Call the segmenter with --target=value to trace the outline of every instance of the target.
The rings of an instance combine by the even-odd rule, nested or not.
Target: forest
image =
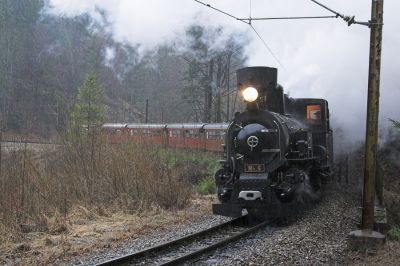
[[[94,251],[117,247],[126,241],[172,225],[197,222],[211,214],[211,203],[217,201],[214,175],[220,167],[220,154],[184,149],[171,149],[147,143],[113,143],[107,134],[98,127],[104,123],[215,123],[229,121],[244,106],[237,91],[236,70],[247,65],[251,38],[247,34],[235,32],[218,25],[194,23],[186,25],[185,30],[168,39],[159,38],[157,46],[148,47],[143,40],[126,41],[115,38],[106,10],[97,9],[96,18],[88,14],[69,16],[51,13],[49,0],[0,0],[0,265],[58,265]],[[351,206],[360,204],[364,164],[364,141],[345,145],[349,131],[355,131],[357,115],[351,113],[353,128],[340,126],[342,118],[337,112],[330,112],[335,146],[335,176],[329,184],[333,189],[335,197],[326,197],[320,205],[329,207],[320,213],[338,225],[349,223],[355,225],[359,218],[342,214],[346,206],[332,205],[328,201],[337,199]],[[388,235],[389,240],[400,240],[400,152],[400,125],[398,117],[386,117],[391,123],[389,131],[383,130],[385,141],[380,144],[378,155],[379,170],[383,177],[383,191],[388,220],[392,228]],[[310,226],[312,234],[290,240],[278,232],[279,241],[269,246],[275,248],[294,243],[296,253],[307,240],[313,248],[301,254],[317,251],[315,229]],[[329,238],[328,229],[337,233],[349,233],[328,224],[315,220],[321,226],[324,237]],[[299,71],[301,78],[293,83],[312,88],[312,84],[303,81],[317,77]],[[348,256],[338,251],[335,239],[329,239],[320,246],[330,245],[338,256]],[[341,213],[339,221],[329,216],[330,210]],[[332,94],[339,95],[349,87],[342,86]],[[312,66],[318,66],[318,61],[312,58]],[[331,107],[338,103],[328,98]],[[340,102],[347,114],[348,106]],[[359,209],[354,208],[351,215],[356,215]],[[307,71],[307,62],[300,67]],[[400,250],[399,241],[393,250]],[[303,97],[316,97],[307,93]]]
[[[107,29],[108,22],[105,15],[100,21],[85,15],[70,18],[53,15],[47,11],[47,1],[0,0],[0,126],[1,132],[23,135],[29,134],[44,137],[51,137],[64,131],[71,111],[77,99],[78,90],[87,75],[93,75],[104,93],[101,103],[105,111],[104,122],[144,122],[145,118],[146,103],[148,99],[148,122],[153,123],[188,122],[219,122],[228,120],[238,107],[239,102],[235,88],[235,71],[246,62],[246,36],[227,34],[222,27],[207,27],[196,24],[188,25],[183,35],[177,35],[174,41],[161,41],[157,47],[150,49],[141,46],[140,40],[135,44],[116,41]]]

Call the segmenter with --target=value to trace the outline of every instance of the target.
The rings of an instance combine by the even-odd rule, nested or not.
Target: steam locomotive
[[[241,113],[237,113],[231,123],[213,124],[199,123],[181,124],[104,124],[103,129],[110,133],[111,140],[115,142],[136,141],[180,148],[199,149],[223,153],[221,168],[214,174],[220,203],[213,205],[213,213],[233,217],[239,217],[245,209],[253,219],[266,219],[270,217],[285,217],[305,204],[318,200],[321,196],[321,186],[324,181],[330,178],[333,164],[332,131],[330,127],[328,103],[325,99],[302,98],[298,99],[291,98],[283,93],[283,89],[277,82],[277,69],[266,67],[248,67],[237,70],[238,88],[247,109]]]
[[[308,98],[294,99],[283,93],[283,89],[277,82],[277,69],[266,67],[248,67],[237,70],[237,76],[238,88],[246,106],[246,111],[237,114],[226,129],[223,160],[220,161],[222,167],[214,174],[220,203],[213,205],[213,213],[226,216],[239,217],[245,208],[252,218],[265,219],[271,217],[284,217],[290,214],[300,206],[318,200],[321,196],[322,184],[331,174],[333,162],[332,135],[329,120],[328,102],[323,99],[314,99]]]

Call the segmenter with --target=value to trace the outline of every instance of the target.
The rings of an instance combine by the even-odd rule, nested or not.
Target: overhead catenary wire
[[[340,17],[341,18],[348,23],[348,27],[353,24],[357,24],[364,25],[369,27],[373,24],[370,22],[360,22],[355,20],[355,16],[346,16],[326,6],[315,0],[309,0],[334,14],[334,16],[295,16],[287,17],[289,16],[283,17],[270,17],[252,18],[251,13],[252,5],[251,0],[249,0],[250,9],[249,18],[240,18],[235,16],[220,9],[214,7],[199,0],[194,0],[194,1],[212,9],[223,14],[241,22],[248,24],[262,42],[265,47],[272,56],[280,66],[284,69],[285,68],[278,58],[275,55],[264,39],[262,37],[257,31],[252,24],[252,21],[273,20],[289,20],[312,19],[327,19],[336,18]]]
[[[272,20],[292,20],[313,19],[328,19],[341,17],[345,17],[345,16],[330,9],[328,9],[336,15],[332,16],[295,16],[269,17],[265,17],[255,18],[251,17],[251,11],[249,18],[240,18],[212,6],[203,2],[198,0],[194,0],[194,1],[219,12],[237,20],[247,24],[251,24],[251,21]],[[318,2],[311,0],[311,1],[315,2],[319,4]],[[250,3],[250,9],[251,7],[251,1]],[[321,5],[324,7],[322,4]]]
[[[249,18],[253,17],[252,16],[252,0],[249,0]]]
[[[275,55],[272,50],[267,44],[266,42],[252,25],[251,22],[251,20],[249,20],[249,22],[244,21],[233,15],[221,10],[211,6],[210,4],[207,4],[198,0],[194,0],[194,1],[199,3],[210,8],[219,12],[230,17],[242,22],[248,24],[262,42],[265,47],[269,52],[271,55],[282,68],[286,70],[286,69],[280,61]]]
[[[315,0],[309,0],[327,10],[336,15],[336,17],[340,17],[341,18],[348,23],[348,27],[349,26],[353,24],[357,24],[366,26],[370,27],[371,26],[371,22],[360,22],[355,20],[355,16],[346,16],[334,10],[319,2]]]
[[[252,24],[249,24],[252,29],[259,38],[263,43],[266,48],[270,53],[272,56],[285,71],[286,69],[280,61],[274,54],[270,47],[268,46],[266,42],[262,37],[257,31]]]
[[[239,18],[228,13],[214,7],[209,4],[207,4],[198,0],[194,0],[194,1],[203,5],[223,14],[235,19],[239,21],[241,21]],[[242,21],[243,23],[250,24],[245,21]]]
[[[342,18],[346,17],[345,16],[341,14],[326,6],[321,3],[317,2],[319,1],[312,0],[311,1],[327,10]]]
[[[312,19],[324,19],[337,18],[338,16],[334,15],[336,16],[303,16],[285,17],[269,17],[251,18],[253,17],[247,18],[240,18],[237,20],[245,21],[249,21],[272,20],[293,20]]]

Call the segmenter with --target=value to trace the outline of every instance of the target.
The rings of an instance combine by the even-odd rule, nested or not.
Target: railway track
[[[16,145],[14,144],[21,145],[29,144],[44,145],[63,145],[60,143],[54,142],[36,141],[29,141],[11,140],[3,140],[2,139],[1,144],[6,145]]]
[[[4,140],[0,142],[0,147],[1,151],[5,152],[23,150],[27,149],[30,150],[39,150],[61,146],[64,145],[59,143],[54,142],[50,142],[30,141],[14,141]]]
[[[95,265],[99,266],[120,265],[176,265],[192,261],[202,255],[207,254],[219,248],[236,241],[266,226],[270,221],[263,222],[251,227],[244,226],[247,216],[243,216],[224,223],[223,223],[202,231],[165,243],[140,251],[120,257],[115,258]]]

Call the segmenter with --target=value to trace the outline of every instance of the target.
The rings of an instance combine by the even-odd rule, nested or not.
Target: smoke
[[[368,76],[369,40],[369,28],[357,24],[348,27],[346,23],[339,19],[266,21],[262,22],[253,21],[253,25],[264,39],[274,55],[270,53],[264,45],[247,25],[192,1],[176,0],[165,1],[159,0],[148,0],[144,2],[125,0],[114,1],[100,0],[50,0],[46,12],[56,15],[73,17],[85,13],[89,14],[96,20],[102,22],[117,41],[135,45],[140,44],[141,49],[152,49],[161,43],[172,42],[181,36],[187,26],[196,22],[206,26],[223,27],[225,35],[247,36],[248,45],[246,51],[249,66],[263,65],[277,67],[279,71],[279,82],[292,97],[306,98],[310,97],[327,99],[330,105],[331,119],[334,129],[340,129],[341,137],[334,140],[344,146],[348,143],[365,139],[365,128]],[[400,43],[399,18],[397,12],[400,8],[400,1],[385,1],[382,60],[380,119],[381,126],[384,132],[389,125],[387,118],[400,119],[398,104],[400,97],[400,78],[397,72],[400,67],[400,61],[396,55]],[[332,15],[308,0],[251,0],[251,13],[249,0],[233,1],[228,0],[204,1],[238,17],[264,17],[287,16]],[[323,2],[344,15],[355,15],[358,21],[369,21],[371,1],[357,0],[332,0]],[[216,41],[215,45],[224,45],[224,41]],[[278,58],[281,64],[275,60],[274,56]]]
[[[295,200],[293,200],[303,208],[307,208],[312,206],[321,199],[321,191],[315,191],[311,184],[309,176],[305,173],[305,179],[303,183],[299,185],[295,192]]]

